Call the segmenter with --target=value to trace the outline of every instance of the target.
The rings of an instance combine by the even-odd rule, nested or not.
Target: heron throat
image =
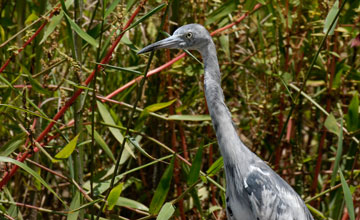
[[[226,163],[230,164],[235,163],[239,163],[239,160],[245,161],[248,150],[239,138],[233,123],[230,112],[225,104],[223,91],[221,87],[221,76],[215,46],[212,39],[208,45],[200,50],[203,59],[205,72],[204,81],[204,86],[206,99],[209,111],[217,138],[221,153]]]

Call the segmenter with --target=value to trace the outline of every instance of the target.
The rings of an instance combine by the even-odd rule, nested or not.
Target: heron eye
[[[186,38],[188,39],[192,38],[192,33],[190,32],[186,34]]]

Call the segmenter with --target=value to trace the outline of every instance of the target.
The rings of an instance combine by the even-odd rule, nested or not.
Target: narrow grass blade
[[[212,176],[216,174],[223,166],[223,159],[221,156],[220,158],[216,160],[206,172],[208,176]]]
[[[42,39],[39,44],[40,45],[45,41],[60,23],[64,15],[64,13],[62,10],[58,15],[54,16],[48,25],[44,32],[44,35]],[[65,3],[65,7],[67,8],[71,5],[72,5],[74,0],[66,0]]]
[[[98,101],[97,104],[100,114],[105,122],[105,123],[116,126],[115,122],[111,116],[109,112],[106,108],[102,103]],[[121,145],[123,143],[124,137],[119,130],[113,127],[108,127],[110,131],[114,136]],[[135,154],[134,153],[127,143],[125,143],[125,148],[132,157],[135,158]]]
[[[12,105],[6,104],[0,104],[0,106],[6,106],[6,107],[14,109],[20,111],[27,113],[31,115],[45,119],[49,121],[53,121],[53,120],[49,118],[39,114],[32,111],[31,111],[17,107]]]
[[[337,149],[336,156],[334,164],[333,172],[331,178],[331,186],[334,186],[335,184],[336,178],[338,171],[339,166],[342,154],[343,144],[343,126],[342,119],[341,121],[341,128],[339,132],[338,139],[338,144]]]
[[[158,214],[166,198],[171,185],[171,182],[173,174],[174,163],[174,159],[173,157],[170,164],[167,168],[163,174],[152,199],[149,210],[150,214]]]
[[[343,175],[341,170],[339,170],[340,174],[340,177],[343,190],[344,194],[345,201],[347,208],[349,214],[350,220],[355,220],[355,214],[352,196],[350,189]]]
[[[113,161],[114,162],[116,162],[115,158],[110,148],[109,147],[100,135],[95,129],[94,131],[94,138],[95,140],[104,151]],[[87,129],[89,136],[91,133],[91,127],[90,125],[86,125],[86,129]]]
[[[135,138],[128,136],[128,139],[132,145],[144,155],[149,158],[153,160],[155,160],[157,159],[153,157],[149,154],[143,149]]]
[[[144,73],[128,68],[120,67],[107,64],[97,63],[96,61],[96,64],[109,68],[122,71],[125,72],[134,73],[132,74],[141,75]]]
[[[25,164],[11,158],[0,156],[0,162],[9,163],[15,164],[23,169],[28,173],[31,175],[52,193],[55,197],[59,199],[66,208],[68,208],[68,206],[66,204],[60,197],[47,183],[41,176]]]
[[[111,12],[115,9],[118,4],[119,4],[120,0],[115,0],[113,1],[112,1],[110,5],[107,10],[106,10],[104,15],[104,19],[108,17],[108,14],[109,16]]]
[[[22,145],[25,141],[26,134],[24,133],[22,133],[15,136],[9,141],[5,144],[0,147],[0,156],[5,156],[5,157],[9,155]]]
[[[188,185],[191,185],[196,182],[198,178],[199,178],[202,161],[203,146],[200,146],[198,150],[192,163],[188,177],[187,182]]]
[[[155,8],[146,14],[138,20],[136,21],[126,29],[122,32],[125,32],[131,29],[136,26],[140,23],[147,19],[147,18],[151,16],[157,12],[159,11],[167,5],[164,3],[160,5]]]
[[[332,35],[334,34],[334,30],[336,26],[338,19],[336,16],[339,10],[339,2],[340,1],[336,0],[329,12],[325,20],[323,32],[326,33],[328,32],[328,35]],[[334,19],[336,19],[335,23],[334,23],[329,32],[328,31]]]
[[[355,131],[360,128],[359,111],[359,101],[358,94],[357,91],[351,100],[348,109],[348,113],[346,114],[347,124],[348,131]]]
[[[167,119],[167,120],[184,121],[210,121],[211,119],[212,118],[208,115],[170,115]]]
[[[97,48],[99,46],[97,41],[84,31],[64,12],[64,14],[67,20],[71,26],[72,28],[80,37],[93,46]]]

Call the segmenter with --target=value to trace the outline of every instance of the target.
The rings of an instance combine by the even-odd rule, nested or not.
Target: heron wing
[[[259,164],[250,165],[249,172],[244,179],[244,190],[247,194],[253,212],[257,219],[264,220],[276,219],[279,220],[308,220],[312,219],[311,215],[298,195],[287,183],[264,163],[264,164],[259,163]]]

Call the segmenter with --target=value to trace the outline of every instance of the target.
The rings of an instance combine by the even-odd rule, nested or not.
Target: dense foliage
[[[183,53],[183,51],[158,51],[153,54],[137,55],[139,49],[170,34],[179,26],[190,23],[201,23],[211,32],[230,24],[235,24],[214,34],[213,38],[217,47],[225,99],[243,142],[264,160],[300,194],[316,219],[360,219],[359,158],[360,119],[359,115],[360,63],[357,49],[360,44],[359,25],[360,1],[300,1],[296,0],[264,1],[216,0],[122,1],[118,0],[16,1],[0,0],[0,219],[87,219],[99,217],[103,219],[170,219],[225,219],[225,178],[220,155],[206,105],[203,88],[203,68],[199,54],[195,52],[165,67],[155,69]]]

